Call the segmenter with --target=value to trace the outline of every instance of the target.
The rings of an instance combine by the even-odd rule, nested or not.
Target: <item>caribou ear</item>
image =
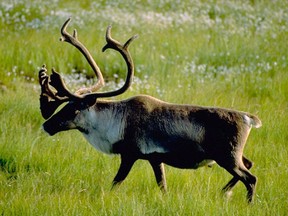
[[[96,104],[97,100],[97,96],[96,98],[95,95],[87,94],[89,95],[85,95],[84,100],[81,101],[81,109],[84,109],[92,106]]]

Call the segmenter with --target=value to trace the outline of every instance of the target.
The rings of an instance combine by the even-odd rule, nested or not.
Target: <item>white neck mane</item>
[[[82,111],[75,120],[75,124],[80,127],[84,129],[83,135],[87,139],[90,144],[100,151],[107,154],[112,154],[112,146],[117,142],[123,139],[124,134],[125,122],[123,117],[123,113],[117,113],[117,111],[113,109],[109,109],[97,110],[91,108]]]

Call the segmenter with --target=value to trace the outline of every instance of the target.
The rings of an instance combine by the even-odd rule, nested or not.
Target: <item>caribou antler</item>
[[[102,49],[103,52],[107,50],[108,49],[113,49],[117,51],[121,54],[125,61],[127,66],[127,76],[124,84],[121,88],[114,91],[108,92],[99,93],[97,92],[88,94],[83,98],[91,98],[91,97],[96,99],[102,97],[110,97],[122,94],[123,93],[129,88],[132,83],[134,72],[134,65],[133,60],[128,50],[128,46],[130,45],[132,41],[138,37],[138,35],[135,35],[128,39],[126,43],[123,45],[119,42],[111,37],[111,32],[112,26],[108,26],[106,32],[106,41],[107,43]]]
[[[120,89],[114,91],[108,92],[99,93],[95,92],[101,88],[104,84],[104,80],[101,72],[91,55],[87,49],[77,38],[77,33],[74,29],[73,36],[67,33],[66,29],[71,19],[69,18],[63,25],[61,29],[61,34],[63,36],[59,39],[62,41],[68,42],[77,48],[85,57],[95,73],[98,79],[95,85],[77,90],[74,94],[69,91],[59,73],[52,69],[52,75],[49,77],[47,74],[47,70],[45,65],[40,69],[39,74],[39,81],[41,88],[40,103],[40,107],[42,115],[45,119],[49,118],[62,103],[70,101],[74,101],[81,100],[81,102],[86,103],[86,106],[90,106],[94,104],[99,97],[109,97],[118,95],[123,93],[130,87],[134,73],[134,66],[133,61],[128,50],[129,44],[138,36],[136,35],[132,37],[123,45],[122,45],[111,37],[111,26],[107,27],[106,38],[107,44],[102,48],[103,53],[107,48],[113,49],[117,51],[121,54],[125,61],[127,65],[127,75],[125,83]],[[54,89],[50,89],[51,85]]]
[[[84,56],[88,62],[95,73],[96,76],[98,80],[97,81],[95,85],[91,86],[92,87],[78,89],[78,90],[74,93],[79,95],[88,93],[95,92],[105,85],[105,84],[101,71],[95,62],[93,58],[85,46],[79,41],[77,37],[77,33],[76,29],[74,29],[73,34],[73,36],[68,33],[66,29],[71,20],[71,18],[70,18],[66,20],[61,29],[61,33],[62,37],[61,36],[60,41],[64,41],[69,43],[77,48]]]
[[[39,82],[41,87],[40,102],[40,108],[43,118],[48,119],[62,103],[69,101],[70,97],[78,98],[69,91],[66,87],[60,75],[53,69],[52,70],[52,75],[49,77],[47,74],[47,70],[45,65],[43,65],[39,72]],[[50,85],[55,88],[55,90],[51,89]]]

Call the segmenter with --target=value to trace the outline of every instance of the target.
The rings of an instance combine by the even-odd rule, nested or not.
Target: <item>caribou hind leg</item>
[[[250,173],[250,172],[247,167],[243,164],[250,164],[248,159],[244,158],[245,162],[244,162],[242,157],[242,161],[235,161],[234,158],[232,162],[231,160],[230,163],[225,162],[225,164],[217,163],[221,166],[226,169],[229,173],[233,175],[233,177],[224,188],[228,188],[228,191],[232,189],[235,185],[239,179],[244,184],[247,190],[247,199],[248,203],[252,202],[256,187],[257,177]],[[235,164],[232,167],[231,164]]]
[[[239,180],[237,177],[233,177],[223,188],[222,191],[227,194],[232,191],[233,188]],[[243,156],[242,157],[242,161],[245,166],[249,171],[253,165],[253,163],[249,160]]]
[[[251,203],[253,200],[254,194],[255,192],[257,179],[256,176],[252,175],[247,168],[243,166],[244,167],[238,167],[233,171],[239,175],[240,179],[240,181],[242,181],[246,187],[247,191],[247,197],[248,203]]]
[[[152,166],[157,183],[163,193],[167,192],[167,187],[165,175],[164,164],[160,162],[152,161],[154,160],[149,160],[151,166]]]

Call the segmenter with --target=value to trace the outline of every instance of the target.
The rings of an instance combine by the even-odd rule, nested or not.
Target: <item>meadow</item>
[[[110,0],[92,1],[76,1],[2,0],[0,6],[0,215],[288,215],[288,170],[286,165],[288,154],[287,142],[288,138],[288,56],[287,52],[288,30],[288,2],[279,0],[239,1],[234,0],[180,1],[168,0],[148,1],[140,0],[131,2]],[[117,190],[110,191],[111,183],[117,171],[120,161],[118,156],[108,156],[96,151],[82,136],[78,131],[63,132],[51,137],[42,131],[41,126],[44,121],[40,114],[39,99],[38,72],[42,65],[46,64],[49,71],[53,67],[64,75],[67,84],[72,90],[95,82],[92,71],[85,60],[76,49],[66,43],[59,42],[60,28],[68,17],[73,18],[68,30],[77,29],[79,38],[91,52],[102,71],[108,86],[104,90],[120,87],[125,77],[126,66],[120,56],[113,51],[100,52],[104,44],[106,27],[112,23],[112,36],[123,43],[134,34],[140,35],[129,47],[135,63],[135,77],[132,87],[122,95],[113,99],[122,99],[139,94],[148,94],[163,100],[175,103],[223,107],[246,111],[256,114],[262,120],[263,126],[258,129],[252,129],[244,151],[245,155],[255,163],[251,172],[259,178],[254,202],[251,206],[246,203],[246,188],[239,182],[228,200],[221,192],[221,188],[232,178],[228,172],[216,165],[195,170],[182,170],[166,166],[168,193],[162,194],[156,184],[153,172],[148,162],[138,160],[127,178]]]

